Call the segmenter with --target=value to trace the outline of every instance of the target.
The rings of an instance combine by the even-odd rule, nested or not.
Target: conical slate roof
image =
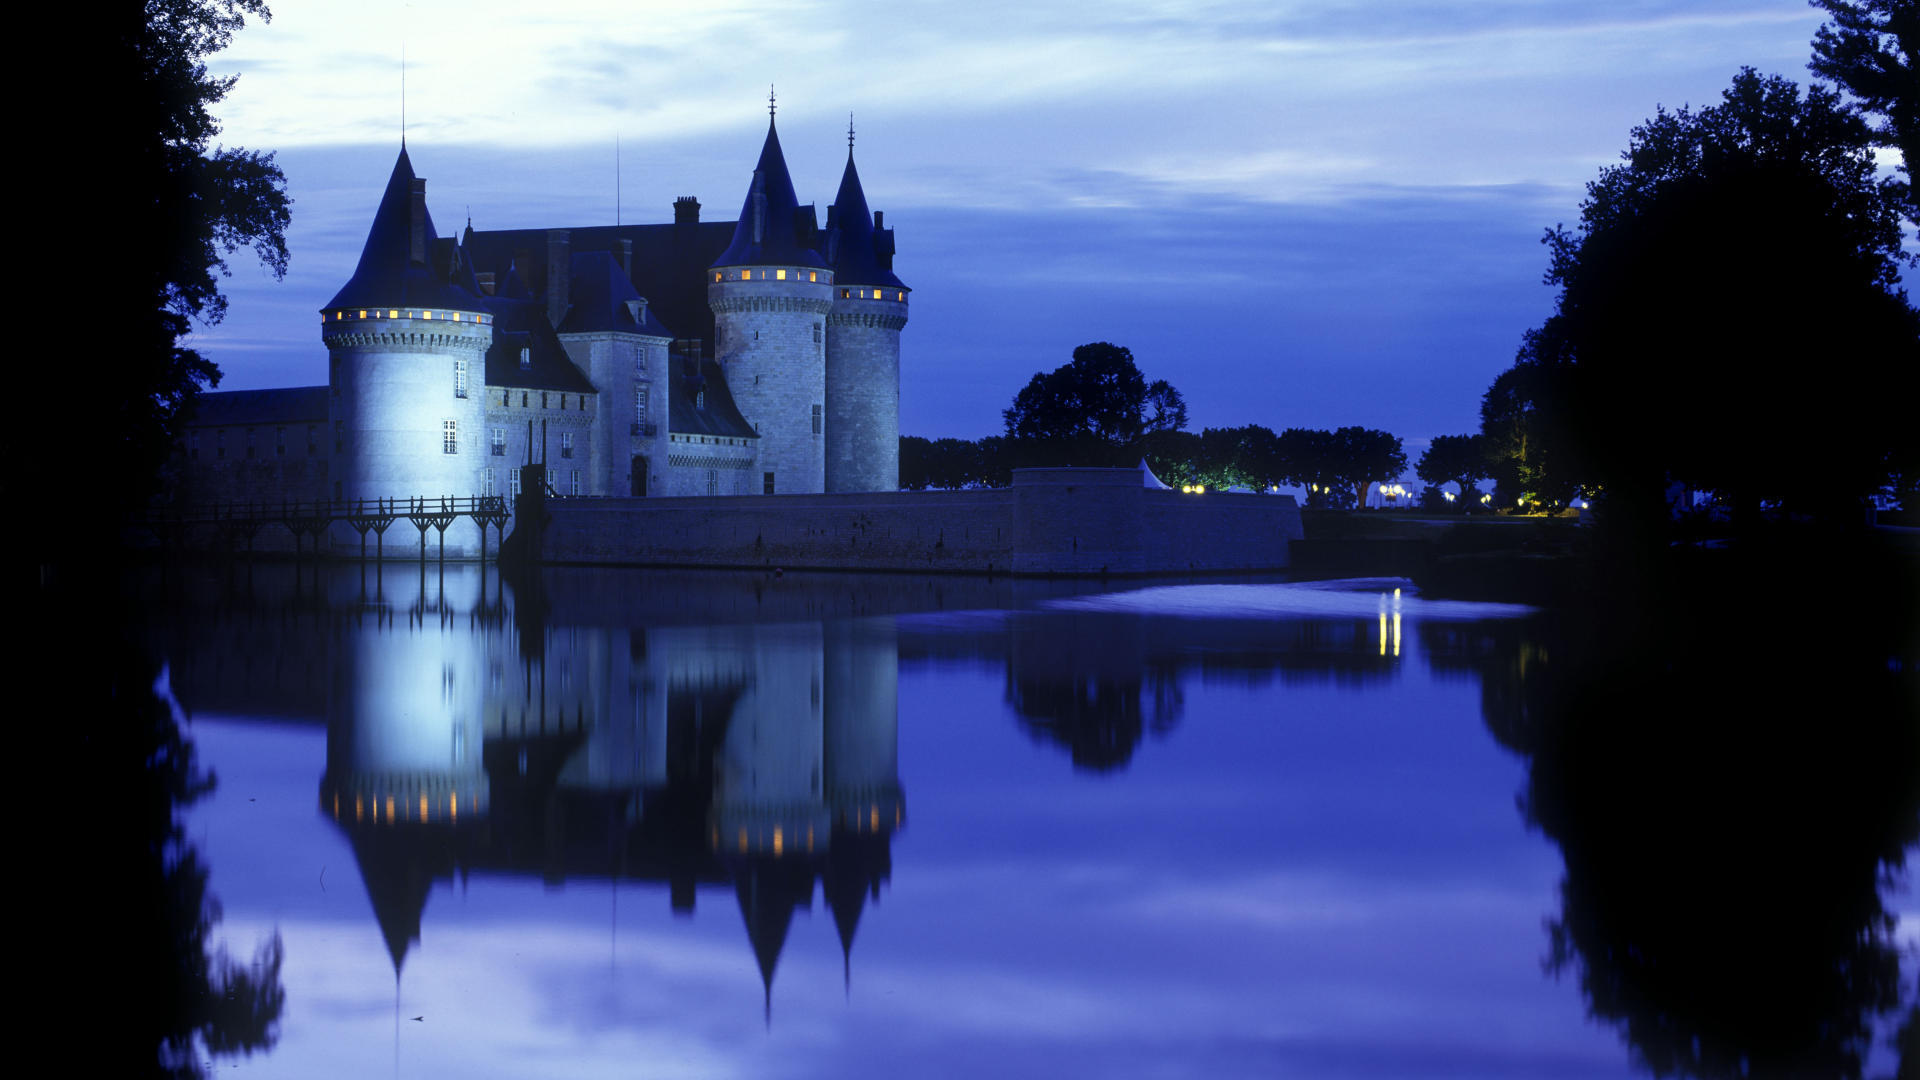
[[[412,260],[412,189],[415,177],[407,152],[402,148],[381,199],[354,274],[329,302],[326,308],[397,307],[481,311],[485,308],[477,296],[453,282],[463,277],[458,266],[435,266]],[[429,214],[424,220],[425,253],[436,251],[436,234]]]
[[[907,288],[891,270],[893,248],[891,230],[877,234],[850,148],[840,186],[829,214],[830,225],[833,231],[829,242],[836,284],[882,286],[899,289]]]
[[[825,259],[813,248],[815,225],[812,206],[800,207],[772,121],[729,248],[713,263],[712,267],[772,265],[827,267]]]

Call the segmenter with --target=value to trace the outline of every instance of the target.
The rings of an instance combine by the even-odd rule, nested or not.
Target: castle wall
[[[571,359],[586,372],[598,390],[592,444],[592,472],[588,492],[595,495],[628,495],[634,491],[632,471],[637,457],[646,459],[649,473],[645,492],[654,495],[664,479],[662,463],[656,463],[666,430],[668,410],[668,339],[612,332],[562,335],[562,341]],[[637,391],[645,389],[644,412]]]
[[[729,391],[741,413],[760,433],[758,472],[775,474],[775,494],[818,493],[825,490],[825,412],[827,399],[824,325],[832,303],[828,272],[801,268],[753,267],[754,281],[737,280],[740,269],[717,269],[724,280],[708,284],[709,302],[716,316],[715,355],[725,373]],[[787,274],[787,281],[772,275]]]
[[[893,491],[899,488],[899,368],[900,332],[907,320],[907,304],[895,299],[872,299],[873,288],[837,287],[827,324],[826,383],[826,492]],[[905,294],[888,289],[888,298]]]
[[[485,455],[483,389],[485,352],[493,330],[469,317],[461,321],[416,319],[404,311],[400,317],[325,324],[324,337],[330,351],[331,417],[343,435],[335,466],[339,497],[349,500],[477,495],[482,493]],[[465,518],[445,532],[447,554],[466,557],[478,554],[478,528]],[[419,532],[390,530],[385,550],[391,555],[419,551]],[[464,395],[456,381],[457,363],[465,363]],[[429,551],[438,554],[438,533],[428,537]],[[447,423],[453,423],[453,450],[447,450]]]
[[[760,494],[761,474],[756,466],[757,449],[752,440],[675,433],[661,443],[665,453],[665,461],[653,468],[660,481],[649,491],[659,497]]]
[[[1290,541],[1303,536],[1297,504],[1290,496],[1235,494],[1192,495],[1142,489],[1136,469],[1017,469],[1013,488],[980,491],[861,493],[726,500],[697,498],[554,500],[546,506],[550,519],[541,544],[547,561],[555,563],[762,567],[1078,575],[1251,571],[1288,567]]]

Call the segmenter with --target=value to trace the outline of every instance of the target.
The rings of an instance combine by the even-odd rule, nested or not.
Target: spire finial
[[[401,45],[400,76],[401,131],[402,137],[402,150],[406,149],[406,81],[405,46],[403,41]]]
[[[769,109],[770,123],[774,116],[775,110],[775,97],[773,84],[770,82],[769,91]]]
[[[848,141],[850,156],[854,145],[855,133],[853,119],[853,113],[849,111]]]

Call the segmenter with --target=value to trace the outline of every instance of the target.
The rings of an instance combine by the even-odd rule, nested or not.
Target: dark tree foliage
[[[1499,375],[1482,398],[1479,444],[1483,454],[1483,475],[1495,481],[1494,505],[1502,510],[1525,509],[1554,513],[1566,506],[1579,488],[1570,450],[1572,358],[1562,322],[1556,315],[1540,327],[1526,331],[1513,367]]]
[[[1920,318],[1899,288],[1901,185],[1874,175],[1871,132],[1863,118],[1822,86],[1803,94],[1792,82],[1745,69],[1716,107],[1659,112],[1635,131],[1622,161],[1589,184],[1578,230],[1551,229],[1548,282],[1560,286],[1556,315],[1524,347],[1512,386],[1495,385],[1546,425],[1518,428],[1527,466],[1543,429],[1566,443],[1547,447],[1544,475],[1600,488],[1610,518],[1665,527],[1665,487],[1672,481],[1720,492],[1747,519],[1764,499],[1834,517],[1854,516],[1860,498],[1885,484],[1896,461],[1911,460],[1916,430],[1909,414],[1920,362]],[[1515,431],[1482,429],[1511,462]],[[1516,415],[1490,393],[1487,413],[1496,418]]]
[[[1395,480],[1405,472],[1409,464],[1399,438],[1383,431],[1353,426],[1333,430],[1287,429],[1274,440],[1274,472],[1285,482],[1306,489],[1308,507],[1338,509],[1363,505],[1369,483]]]
[[[1811,71],[1833,80],[1860,101],[1864,109],[1883,118],[1875,133],[1881,144],[1900,150],[1908,180],[1909,216],[1920,221],[1920,187],[1913,186],[1915,162],[1920,162],[1920,4],[1912,0],[1810,0],[1813,6],[1824,9],[1831,18],[1814,37]]]
[[[1156,432],[1182,430],[1187,422],[1186,406],[1180,393],[1163,379],[1148,384],[1127,348],[1100,341],[1076,347],[1071,362],[1048,373],[1037,373],[1003,414],[1007,439],[1017,442],[1026,464],[1109,466],[1137,464],[1142,438]]]
[[[109,316],[112,332],[90,359],[103,376],[88,398],[97,434],[68,449],[85,457],[84,466],[62,471],[86,478],[88,504],[111,516],[139,505],[153,494],[183,418],[203,386],[218,384],[219,368],[184,341],[194,326],[218,324],[227,306],[218,286],[229,256],[246,248],[276,276],[284,275],[289,259],[283,236],[290,217],[283,176],[272,155],[214,144],[221,128],[212,111],[234,85],[235,77],[210,74],[204,59],[226,46],[247,17],[270,17],[263,0],[149,0],[143,5],[113,5],[91,14],[88,24],[87,93],[104,107],[89,110],[85,123],[88,139],[106,159],[81,171],[66,194],[77,200],[68,231],[53,248],[67,264],[60,285],[82,326]],[[33,366],[48,395],[71,389],[71,371],[43,362]],[[111,283],[110,295],[85,288],[91,282]]]
[[[946,438],[931,440],[914,436],[902,436],[901,441],[900,471],[902,490],[1006,487],[1010,482],[1010,466],[1007,459],[1006,440],[998,436],[990,436],[977,440]]]
[[[1461,509],[1469,509],[1474,503],[1473,494],[1477,481],[1488,476],[1487,455],[1480,435],[1444,435],[1434,437],[1427,450],[1423,452],[1415,467],[1416,474],[1435,489],[1448,481],[1459,484]]]

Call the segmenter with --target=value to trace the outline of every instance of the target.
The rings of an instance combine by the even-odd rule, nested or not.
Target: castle
[[[911,290],[893,273],[894,233],[868,205],[851,151],[823,229],[812,206],[798,201],[770,112],[768,131],[737,221],[702,222],[697,198],[680,197],[671,224],[462,232],[458,239],[438,235],[404,144],[379,202],[356,270],[320,312],[329,365],[327,386],[206,394],[184,433],[183,498],[196,502],[339,500],[518,494],[521,464],[545,461],[549,486],[560,495],[738,495],[891,491],[898,486],[899,339]],[[446,534],[448,554],[472,554],[478,534],[465,521]]]

